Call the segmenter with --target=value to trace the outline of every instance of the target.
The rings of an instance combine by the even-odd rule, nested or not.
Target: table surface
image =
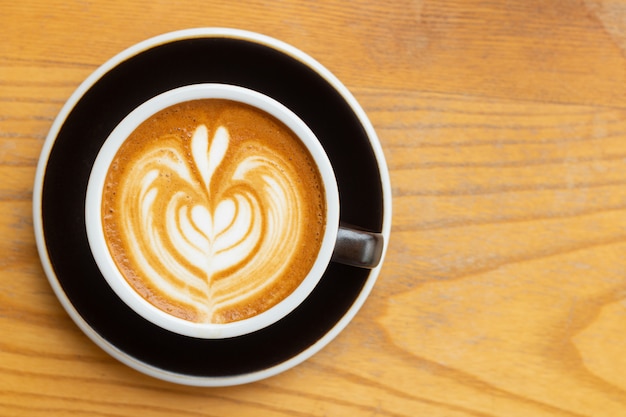
[[[611,0],[494,0],[304,1],[134,1],[0,0],[0,345],[0,416],[219,416],[375,416],[483,417],[494,416],[626,416],[626,60],[626,2]],[[31,208],[35,168],[45,138],[57,113],[76,87],[103,62],[134,43],[164,32],[198,26],[236,27],[268,34],[298,47],[325,65],[349,88],[368,114],[379,136],[389,166],[393,197],[393,227],[386,260],[370,297],[348,327],[318,354],[287,372],[252,384],[222,388],[186,387],[154,379],[122,365],[91,342],[65,313],[45,278],[35,246]]]

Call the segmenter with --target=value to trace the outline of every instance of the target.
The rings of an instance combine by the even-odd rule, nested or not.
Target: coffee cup
[[[313,291],[331,261],[372,269],[380,260],[384,243],[381,235],[340,224],[340,199],[333,167],[324,149],[311,129],[285,105],[259,92],[229,84],[195,84],[169,90],[148,100],[129,113],[109,135],[97,156],[89,178],[85,204],[86,227],[90,249],[103,276],[118,297],[143,318],[168,331],[195,338],[214,339],[235,337],[261,330],[279,321],[298,307]]]

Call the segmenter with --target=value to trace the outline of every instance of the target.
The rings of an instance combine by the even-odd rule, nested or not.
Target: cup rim
[[[332,257],[339,225],[340,209],[337,184],[333,168],[324,149],[312,130],[294,112],[278,101],[259,92],[244,87],[218,83],[202,83],[179,87],[162,93],[144,102],[128,114],[113,130],[104,142],[96,158],[89,176],[85,202],[85,215],[87,235],[91,252],[104,278],[119,298],[139,315],[156,325],[169,331],[186,336],[205,339],[220,339],[234,337],[254,332],[269,326],[283,318],[299,306],[313,290],[322,277]],[[144,121],[159,111],[178,103],[199,99],[226,99],[250,105],[272,115],[291,129],[309,151],[316,163],[325,189],[326,205],[326,224],[321,246],[312,268],[294,291],[274,306],[252,317],[229,323],[197,323],[173,316],[154,306],[136,292],[123,276],[112,258],[105,240],[101,220],[102,194],[106,173],[117,151],[131,133]]]

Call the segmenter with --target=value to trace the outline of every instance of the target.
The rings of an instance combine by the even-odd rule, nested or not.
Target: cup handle
[[[338,230],[335,248],[332,257],[332,261],[348,265],[371,269],[376,267],[379,263],[381,259],[384,245],[384,238],[382,234],[350,228],[342,225]]]

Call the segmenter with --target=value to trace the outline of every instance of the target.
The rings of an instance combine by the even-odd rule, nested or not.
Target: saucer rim
[[[185,385],[206,386],[228,386],[253,382],[279,374],[303,362],[318,352],[334,339],[345,328],[358,312],[368,297],[380,273],[383,262],[370,272],[361,290],[346,313],[337,320],[333,327],[308,347],[297,354],[273,366],[254,372],[225,376],[198,376],[179,373],[162,369],[149,364],[125,352],[103,337],[80,314],[64,290],[54,270],[44,235],[43,214],[43,186],[47,167],[55,142],[69,114],[99,79],[124,61],[152,48],[171,42],[196,38],[234,38],[262,44],[297,59],[323,77],[328,84],[337,91],[354,113],[365,131],[377,163],[383,196],[382,228],[381,232],[386,241],[382,256],[383,261],[389,245],[389,237],[391,229],[391,188],[388,169],[379,139],[369,119],[354,96],[334,75],[313,58],[296,48],[279,40],[253,32],[227,28],[196,28],[172,32],[160,35],[135,44],[111,58],[85,79],[66,102],[53,123],[43,145],[37,167],[33,192],[33,214],[36,244],[44,271],[57,297],[66,311],[82,331],[95,343],[106,352],[121,362],[138,371],[156,378]]]

